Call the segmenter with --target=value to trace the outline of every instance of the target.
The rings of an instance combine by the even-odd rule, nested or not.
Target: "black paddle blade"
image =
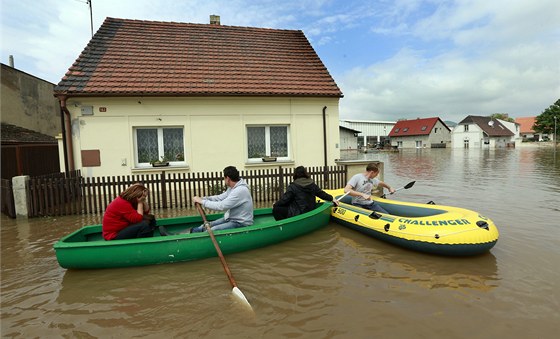
[[[404,186],[404,189],[408,189],[412,187],[415,183],[415,181],[411,182]]]

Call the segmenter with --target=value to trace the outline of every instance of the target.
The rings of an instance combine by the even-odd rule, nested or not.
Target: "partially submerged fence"
[[[149,201],[153,210],[172,208],[187,208],[195,206],[192,197],[215,195],[225,191],[223,172],[187,173],[169,173],[163,172],[155,174],[97,177],[83,178],[79,171],[71,173],[57,176],[30,178],[28,188],[28,213],[29,217],[103,213],[108,204],[131,184],[138,182],[145,184],[150,190]],[[240,171],[240,175],[249,184],[254,202],[272,203],[278,199],[292,180],[293,168],[285,168],[280,166],[272,169]],[[347,166],[320,166],[307,168],[308,172],[316,183],[324,189],[333,189],[342,187],[346,184],[347,176]]]
[[[1,209],[2,213],[12,218],[16,218],[15,205],[13,193],[12,181],[7,179],[1,178]]]

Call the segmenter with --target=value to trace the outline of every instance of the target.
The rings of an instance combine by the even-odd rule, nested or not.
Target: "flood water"
[[[371,153],[358,156],[385,162],[385,181],[398,188],[415,179],[416,183],[411,189],[400,191],[390,198],[419,202],[434,201],[438,204],[463,207],[477,211],[493,220],[499,229],[501,238],[488,254],[465,258],[450,258],[418,253],[393,246],[332,223],[325,228],[295,240],[261,249],[230,255],[226,258],[237,283],[253,307],[253,314],[232,298],[230,285],[217,258],[185,263],[118,269],[70,271],[58,267],[52,245],[62,236],[84,225],[100,222],[100,216],[79,216],[12,220],[2,216],[1,223],[1,334],[3,338],[59,337],[72,338],[114,337],[305,338],[528,338],[556,338],[560,329],[560,155],[551,148],[520,148],[495,150],[453,149],[403,150],[397,153]],[[196,213],[192,211],[169,210],[162,217]]]

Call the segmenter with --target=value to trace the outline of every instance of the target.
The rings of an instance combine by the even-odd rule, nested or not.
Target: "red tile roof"
[[[342,97],[342,93],[302,31],[185,23],[146,21],[111,18],[106,18],[101,27],[56,87],[54,93],[72,96],[101,96],[128,95],[161,96],[228,95],[251,96],[297,96]]]
[[[449,129],[446,124],[437,117],[433,117],[431,118],[418,119],[410,120],[401,120],[396,123],[389,134],[389,137],[410,136],[425,135],[429,135],[434,127],[439,120],[445,128]]]
[[[519,118],[516,118],[515,121],[516,123],[520,124],[520,133],[535,133],[534,129],[533,131],[533,125],[534,127],[536,117],[523,117]]]

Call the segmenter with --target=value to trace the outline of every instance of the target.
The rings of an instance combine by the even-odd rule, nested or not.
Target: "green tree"
[[[535,132],[547,134],[555,134],[554,127],[556,117],[556,134],[559,134],[560,126],[560,98],[555,103],[548,108],[544,110],[541,114],[536,117],[535,122],[533,129]]]
[[[490,116],[493,119],[499,119],[505,121],[511,122],[515,122],[515,119],[511,118],[507,113],[495,113]]]

